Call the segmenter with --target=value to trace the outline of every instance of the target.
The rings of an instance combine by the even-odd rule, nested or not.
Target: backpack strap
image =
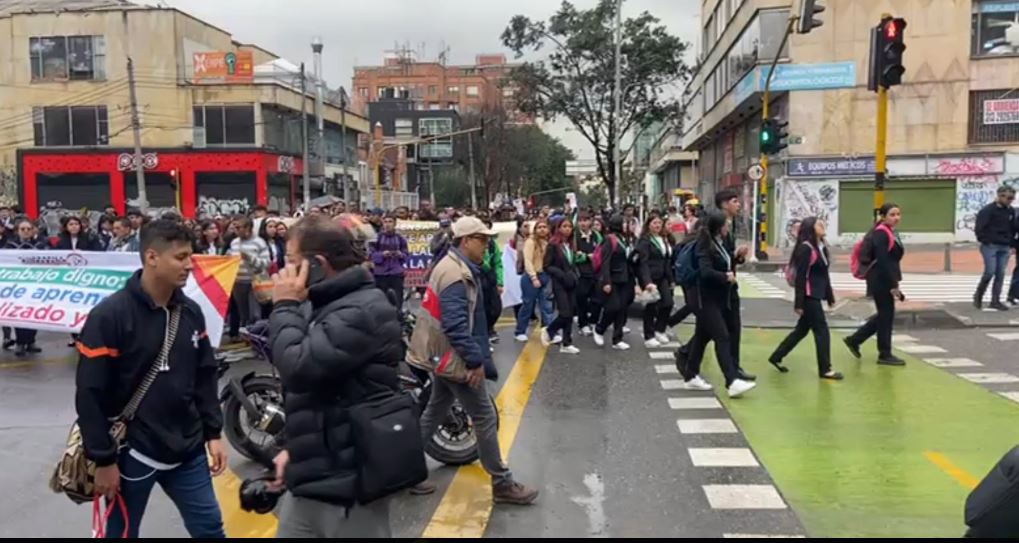
[[[885,232],[889,239],[889,243],[888,250],[889,252],[893,249],[896,242],[896,238],[893,232],[890,227],[883,223],[881,223],[875,228],[885,231]]]

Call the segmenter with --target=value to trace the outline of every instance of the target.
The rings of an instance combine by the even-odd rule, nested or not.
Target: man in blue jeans
[[[158,482],[177,507],[190,535],[195,538],[225,538],[220,509],[213,490],[211,475],[220,475],[226,468],[227,454],[220,438],[223,421],[217,393],[217,366],[200,307],[181,291],[192,269],[191,260],[193,233],[180,221],[162,218],[142,227],[140,249],[142,268],[128,279],[126,286],[103,300],[91,312],[79,338],[75,404],[87,457],[96,463],[95,492],[111,500],[119,496],[126,502],[128,537],[136,538],[153,487]],[[120,415],[150,370],[157,372],[127,428],[126,439],[120,448],[110,435],[111,419]],[[121,537],[126,523],[118,506],[114,507],[105,531],[111,537]],[[159,354],[171,335],[170,322],[175,317],[179,324],[165,360]]]
[[[1009,309],[1000,301],[1008,262],[1015,236],[1016,213],[1012,206],[1015,199],[1015,190],[1007,186],[1002,186],[998,188],[996,200],[983,208],[977,215],[975,230],[976,236],[981,245],[980,249],[984,262],[984,271],[974,296],[973,303],[978,309],[982,308],[982,302],[988,286],[993,278],[992,299],[989,308],[1004,311]]]

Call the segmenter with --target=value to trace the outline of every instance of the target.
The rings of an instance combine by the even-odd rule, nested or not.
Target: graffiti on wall
[[[61,227],[61,219],[69,216],[79,217],[88,220],[90,227],[96,227],[102,216],[102,210],[91,210],[83,208],[73,209],[69,209],[64,206],[63,202],[57,201],[49,201],[40,207],[38,223],[48,236],[54,236],[59,234]]]
[[[1004,184],[1019,189],[1019,178],[1001,181],[997,175],[988,175],[986,176],[972,176],[960,177],[957,182],[955,227],[956,241],[976,241],[974,230],[977,215],[980,210],[995,199],[998,187]]]
[[[200,195],[198,202],[198,217],[211,218],[219,216],[227,216],[248,213],[251,205],[247,198],[219,198]]]
[[[831,180],[817,181],[800,181],[788,180],[783,183],[782,212],[783,222],[782,227],[785,234],[780,242],[781,246],[791,246],[793,242],[792,235],[792,228],[794,223],[811,216],[817,216],[827,224],[829,232],[834,233],[837,229],[838,222],[839,188],[838,181]]]
[[[17,176],[14,167],[0,167],[0,205],[11,206],[18,204],[18,195]]]
[[[157,207],[149,206],[146,213],[150,218],[159,218],[165,213],[179,214],[178,210],[175,206],[161,207]],[[134,198],[125,200],[127,209],[141,209],[140,201],[138,198]]]

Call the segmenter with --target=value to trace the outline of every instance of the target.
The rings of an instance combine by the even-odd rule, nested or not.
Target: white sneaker
[[[689,380],[684,382],[684,387],[686,390],[690,390],[709,391],[713,389],[711,385],[699,375]]]
[[[540,339],[543,346],[547,347],[552,344],[553,341],[550,335],[549,335],[547,327],[541,329]]]
[[[671,329],[667,329],[665,334],[668,339],[672,340],[677,338],[675,331]]]
[[[756,387],[756,383],[737,379],[732,382],[728,389],[728,393],[731,398],[741,397],[740,396]]]
[[[527,342],[529,338],[526,334],[520,334],[515,336],[515,340],[519,342]]]
[[[626,334],[627,334],[631,332],[631,330],[628,326],[624,326],[623,329],[623,333]]]
[[[559,352],[563,354],[579,354],[581,350],[575,346],[571,345],[569,346],[561,346]]]
[[[559,334],[553,338],[552,339],[552,343],[555,344],[561,344],[563,340],[563,335]]]
[[[603,347],[605,343],[603,334],[593,333],[593,339],[595,344],[599,347]]]
[[[659,343],[665,345],[663,344],[669,343],[670,339],[665,333],[657,332],[656,332],[654,336],[655,338]]]
[[[630,349],[630,345],[625,342],[621,341],[612,345],[612,348],[616,350],[628,350]]]
[[[490,345],[490,352],[493,353],[495,352],[495,347]]]
[[[590,336],[594,334],[592,327],[588,325],[580,329],[580,334],[583,336]]]
[[[655,338],[649,338],[651,339],[646,339],[644,342],[645,347],[650,348],[656,348],[661,347],[661,343]]]

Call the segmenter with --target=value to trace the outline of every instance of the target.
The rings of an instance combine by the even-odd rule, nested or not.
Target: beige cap
[[[452,226],[453,238],[460,238],[473,235],[482,235],[493,236],[497,233],[487,227],[479,218],[471,216],[466,216],[456,220]]]

